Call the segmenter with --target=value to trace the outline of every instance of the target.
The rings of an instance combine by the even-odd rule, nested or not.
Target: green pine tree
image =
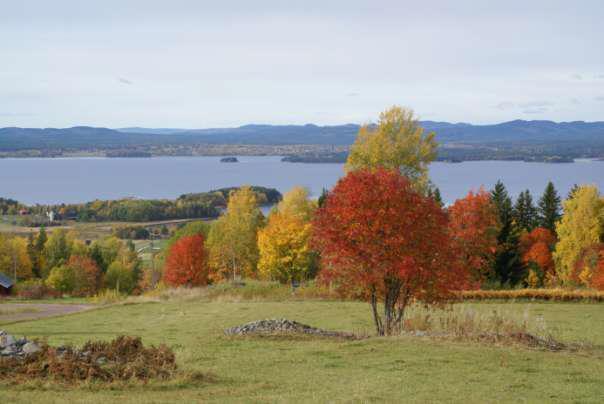
[[[45,228],[46,227],[42,226],[41,227],[35,242],[35,248],[39,255],[43,252],[47,239],[48,239]]]
[[[556,231],[555,226],[556,222],[561,218],[561,200],[551,180],[547,185],[543,194],[538,203],[538,218],[539,226],[546,228],[553,232],[555,234]]]
[[[318,199],[318,206],[321,207],[323,206],[327,198],[328,194],[328,190],[324,188],[323,187],[321,194]]]
[[[580,188],[578,184],[575,183],[571,188],[567,196],[567,200],[569,200],[573,198],[576,191]]]
[[[521,260],[519,248],[519,230],[514,221],[514,210],[512,206],[512,201],[503,183],[499,180],[491,192],[491,199],[497,209],[501,226],[498,236],[498,245],[493,267],[494,280],[503,285],[513,286],[522,280],[524,273],[524,267]]]
[[[428,190],[428,197],[432,198],[436,202],[437,202],[439,206],[444,207],[444,203],[439,189],[438,187],[432,185]]]
[[[529,190],[520,193],[515,204],[513,213],[515,222],[520,229],[529,232],[536,227],[538,213],[536,208],[534,205],[532,196]]]
[[[40,255],[36,247],[36,240],[34,237],[33,233],[30,232],[28,236],[27,251],[30,260],[32,264],[32,272],[35,277],[41,277],[40,259]]]

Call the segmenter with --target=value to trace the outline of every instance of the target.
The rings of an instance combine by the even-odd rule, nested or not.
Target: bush
[[[18,297],[26,299],[40,299],[52,297],[58,297],[58,293],[50,288],[45,284],[43,280],[39,279],[32,279],[17,283],[15,287],[15,293]]]
[[[114,289],[119,292],[130,294],[137,285],[137,281],[134,272],[127,266],[115,260],[109,267],[105,276],[105,286],[110,289]]]
[[[121,239],[147,240],[150,236],[150,233],[148,229],[142,226],[122,226],[114,229],[113,233],[117,237]]]
[[[91,303],[104,305],[105,304],[111,304],[120,302],[124,301],[128,296],[117,291],[112,289],[105,289],[90,298]]]
[[[101,272],[95,261],[90,258],[83,256],[72,255],[69,260],[67,266],[73,269],[74,275],[74,293],[80,296],[90,296],[97,292],[100,286],[101,278]]]
[[[51,288],[58,292],[63,293],[68,293],[72,292],[75,288],[76,284],[76,280],[75,273],[72,267],[63,265],[61,266],[52,268],[51,272],[46,280],[46,284]]]

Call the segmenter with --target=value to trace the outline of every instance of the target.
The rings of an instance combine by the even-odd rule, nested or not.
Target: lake
[[[276,156],[241,156],[238,163],[220,163],[220,157],[97,158],[12,158],[0,159],[0,197],[9,197],[27,204],[73,203],[101,199],[115,199],[125,197],[150,198],[175,198],[184,193],[200,192],[223,187],[247,184],[273,187],[285,192],[295,185],[307,186],[314,196],[318,196],[323,187],[328,188],[334,185],[343,172],[343,164],[318,164],[284,163]],[[553,181],[561,195],[565,196],[573,184],[595,184],[604,190],[604,162],[587,160],[580,160],[574,163],[564,164],[530,163],[502,161],[483,161],[456,163],[432,163],[430,171],[431,179],[440,189],[444,200],[449,203],[465,195],[471,189],[477,189],[482,185],[490,189],[498,179],[502,179],[513,196],[528,188],[537,199],[549,180]]]

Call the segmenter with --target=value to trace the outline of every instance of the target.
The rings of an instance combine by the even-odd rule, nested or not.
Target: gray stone
[[[19,352],[18,351],[14,346],[9,346],[5,348],[0,352],[0,354],[3,356],[14,356],[18,355]]]
[[[23,345],[21,349],[23,353],[28,354],[32,354],[40,351],[42,349],[34,342],[27,342],[27,343]]]
[[[280,319],[261,320],[226,329],[225,332],[226,335],[238,335],[261,334],[281,334],[285,333],[290,334],[294,333],[316,335],[326,337],[357,338],[353,334],[341,332],[323,330],[293,321],[282,318]]]
[[[3,349],[8,347],[14,345],[16,341],[14,337],[9,334],[5,333],[2,335],[0,335],[0,349]]]

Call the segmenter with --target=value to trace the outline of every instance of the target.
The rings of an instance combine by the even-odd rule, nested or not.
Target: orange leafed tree
[[[75,295],[88,296],[95,294],[100,289],[102,278],[102,272],[94,260],[88,257],[79,255],[72,255],[67,263],[68,267],[72,268],[75,278],[75,287],[74,291]]]
[[[556,240],[555,235],[548,229],[541,227],[533,229],[530,233],[524,234],[520,240],[520,248],[522,256],[522,261],[527,265],[536,265],[541,273],[540,274],[541,281],[537,282],[535,274],[529,273],[527,280],[530,286],[534,287],[543,282],[552,283],[555,277],[555,266],[552,253]]]
[[[376,330],[379,335],[389,335],[402,328],[405,309],[415,298],[427,304],[439,302],[450,296],[451,290],[462,285],[466,277],[455,264],[454,253],[447,228],[447,215],[433,200],[415,191],[412,183],[397,170],[378,169],[373,171],[363,170],[353,171],[339,181],[317,213],[313,222],[313,245],[321,254],[321,280],[327,282],[343,291],[358,293],[367,299],[371,304]],[[384,312],[383,316],[378,313],[378,302],[383,302]]]
[[[466,197],[456,200],[454,204],[448,208],[449,220],[449,230],[456,250],[460,265],[468,270],[471,275],[473,286],[477,288],[487,275],[497,247],[497,236],[500,225],[496,208],[492,202],[489,194],[482,187],[477,193],[470,191]]]
[[[172,245],[167,255],[164,272],[164,281],[171,286],[200,286],[207,285],[208,281],[208,275],[207,254],[204,247],[204,237],[200,234],[182,237]]]

